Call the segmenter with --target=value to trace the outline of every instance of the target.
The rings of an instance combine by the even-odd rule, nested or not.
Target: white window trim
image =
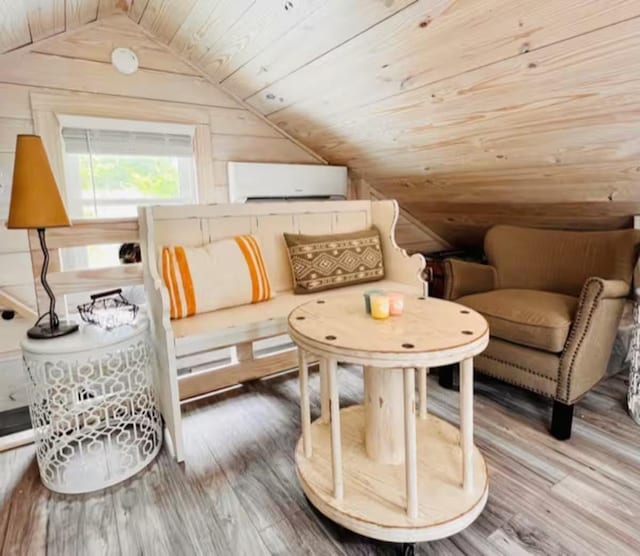
[[[168,122],[136,120],[113,118],[105,118],[64,114],[58,114],[57,117],[61,127],[70,127],[86,129],[99,129],[136,132],[164,133],[169,134],[189,135],[193,138],[195,134],[196,126],[192,125],[179,124]]]
[[[35,132],[42,137],[54,175],[61,190],[65,192],[64,148],[59,117],[72,117],[127,120],[137,122],[144,121],[151,124],[170,125],[183,125],[194,129],[194,160],[199,203],[216,203],[216,186],[226,185],[216,183],[212,156],[210,116],[208,108],[165,101],[129,98],[124,100],[115,96],[92,93],[66,92],[52,92],[32,91],[30,95]],[[162,114],[162,122],[157,118]]]

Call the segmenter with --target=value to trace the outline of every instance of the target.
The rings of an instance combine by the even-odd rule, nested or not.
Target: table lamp
[[[18,135],[17,140],[12,189],[7,229],[37,229],[38,235],[44,258],[40,277],[42,285],[50,300],[48,312],[42,315],[35,324],[27,333],[28,337],[35,339],[45,339],[63,336],[78,330],[78,324],[61,322],[55,311],[56,299],[47,281],[47,275],[49,256],[45,238],[45,229],[53,227],[67,227],[71,225],[51,169],[41,138],[35,135]]]

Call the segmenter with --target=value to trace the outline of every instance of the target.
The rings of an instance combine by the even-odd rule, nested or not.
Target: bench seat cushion
[[[199,314],[185,319],[171,321],[175,338],[176,354],[178,356],[209,350],[286,333],[288,314],[300,304],[314,300],[351,293],[361,295],[373,285],[365,283],[313,294],[297,295],[290,291],[278,292],[277,297],[256,305],[246,305]],[[375,283],[375,289],[401,292],[407,295],[422,295],[421,288],[383,280]]]

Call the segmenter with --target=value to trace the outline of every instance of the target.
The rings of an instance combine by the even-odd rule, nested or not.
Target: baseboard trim
[[[35,439],[33,428],[26,430],[0,437],[0,452],[8,451],[13,449],[33,443]]]

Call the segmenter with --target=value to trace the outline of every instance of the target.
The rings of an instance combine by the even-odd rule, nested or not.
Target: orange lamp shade
[[[60,227],[70,226],[69,219],[40,137],[35,135],[18,135],[17,139],[12,190],[7,228],[22,229]]]

